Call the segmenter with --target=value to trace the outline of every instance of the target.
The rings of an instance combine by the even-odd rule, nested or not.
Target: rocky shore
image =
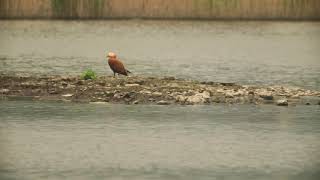
[[[0,75],[0,95],[1,99],[5,99],[13,97],[30,97],[36,100],[50,100],[80,102],[92,102],[99,103],[103,102],[133,104],[152,104],[165,105],[176,104],[185,105],[225,103],[230,104],[272,104],[282,106],[295,105],[299,104],[308,105],[320,105],[320,92],[291,87],[273,86],[266,87],[256,86],[239,85],[231,83],[204,82],[176,79],[173,77],[157,78],[151,77],[120,77],[116,78],[110,77],[100,77],[95,80],[83,80],[79,77],[63,77],[59,76],[37,77],[20,77],[5,75]]]

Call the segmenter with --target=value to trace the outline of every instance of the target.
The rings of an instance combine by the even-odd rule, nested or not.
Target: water
[[[105,56],[107,51],[115,51],[135,75],[152,76],[174,76],[181,78],[226,82],[234,82],[242,84],[264,84],[297,86],[303,88],[320,90],[320,22],[263,22],[255,21],[251,22],[197,21],[146,21],[132,20],[130,21],[0,21],[0,72],[6,72],[24,74],[68,74],[77,75],[88,68],[92,68],[101,75],[111,75]]]
[[[320,180],[320,106],[301,106],[279,107],[271,105],[167,106],[104,104],[95,104],[39,102],[21,100],[11,101],[0,100],[0,179],[76,179],[135,179],[139,180],[150,179],[182,180],[195,179],[294,179]],[[227,82],[234,82],[242,84],[285,85],[320,90],[320,22],[266,22],[154,21],[24,21],[0,21],[0,73],[24,75],[45,75],[50,74],[77,75],[87,68],[92,68],[100,75],[111,75],[105,57],[106,51],[115,51],[135,75],[144,76],[174,76],[181,78]]]
[[[299,106],[287,108],[266,105],[262,106],[155,106],[138,105],[134,106],[126,105],[101,105],[23,101],[0,101],[0,126],[1,132],[0,145],[1,149],[0,170],[1,179],[150,179],[280,179],[319,179],[320,175],[320,123],[319,119],[320,113],[318,106]]]

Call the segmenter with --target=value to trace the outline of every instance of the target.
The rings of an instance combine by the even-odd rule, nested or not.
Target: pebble
[[[126,87],[135,87],[140,86],[140,84],[125,84]]]
[[[286,99],[280,99],[282,100],[278,100],[277,103],[278,106],[288,106],[288,100]]]
[[[185,102],[187,98],[188,97],[186,97],[182,95],[179,95],[175,97],[176,102]]]
[[[162,93],[160,92],[154,92],[153,91],[152,96],[158,97],[162,96]]]
[[[7,89],[1,89],[0,92],[1,93],[5,94],[9,92],[11,90]]]
[[[160,101],[159,102],[158,100],[157,105],[169,105],[170,103],[170,102],[162,100]]]
[[[138,93],[145,94],[151,94],[152,92],[147,90],[143,90]]]
[[[66,94],[62,95],[62,97],[72,97],[74,95],[72,94]]]

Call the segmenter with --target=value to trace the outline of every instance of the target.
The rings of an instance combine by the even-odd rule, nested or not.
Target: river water
[[[152,76],[174,76],[180,78],[226,82],[235,82],[243,84],[259,84],[288,85],[320,90],[320,22],[262,22],[184,21],[137,21],[4,21],[0,21],[0,71],[20,73],[43,74],[79,74],[85,69],[90,68],[96,71],[101,75],[111,75],[105,56],[108,51],[115,51],[126,65],[135,75]]]
[[[279,107],[272,105],[226,105],[204,106],[169,106],[40,102],[20,99],[16,100],[0,100],[0,179],[117,179],[174,179],[280,179],[320,179],[320,106],[301,106]],[[135,21],[0,21],[0,73],[23,75],[45,75],[50,74],[77,75],[87,68],[92,68],[100,75],[111,75],[104,56],[107,51],[115,51],[135,75],[144,76],[174,76],[180,78],[228,82],[234,82],[242,84],[260,84],[285,85],[320,90],[320,22],[258,22],[156,21]]]

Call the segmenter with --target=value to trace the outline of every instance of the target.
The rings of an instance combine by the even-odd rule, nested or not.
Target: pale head
[[[115,53],[111,52],[110,51],[107,55],[107,58],[116,58],[117,57]]]

